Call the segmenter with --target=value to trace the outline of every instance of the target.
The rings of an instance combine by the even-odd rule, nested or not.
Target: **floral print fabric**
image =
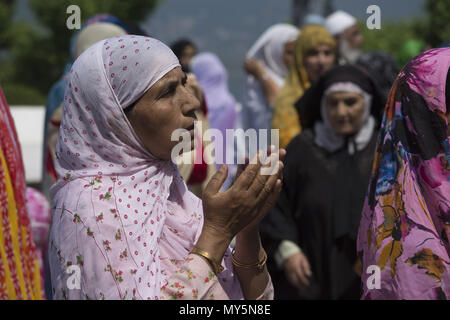
[[[227,280],[223,275],[216,276],[206,261],[198,255],[190,254],[185,260],[181,268],[176,269],[174,273],[170,279],[161,289],[163,299],[175,300],[179,299],[200,300],[213,300],[236,299],[236,296],[229,296],[224,294],[223,287]],[[256,300],[272,300],[274,296],[274,288],[270,279],[265,290]],[[227,255],[229,258],[229,251]]]
[[[371,180],[363,211],[359,232],[358,251],[363,261],[363,299],[450,299],[450,246],[448,241],[450,228],[450,159],[446,100],[445,95],[446,79],[450,64],[450,48],[429,50],[410,61],[401,71],[391,90],[384,114]],[[380,288],[369,289],[367,282],[371,274],[366,272],[367,268],[373,264],[381,269]]]
[[[156,158],[148,152],[134,132],[123,110],[134,102],[167,73],[180,64],[171,50],[158,40],[146,37],[125,35],[102,41],[90,47],[75,62],[70,73],[56,152],[56,169],[59,181],[51,188],[52,206],[52,224],[50,238],[49,256],[54,298],[59,299],[152,299],[169,298],[173,296],[160,288],[167,288],[179,274],[178,270],[194,270],[187,258],[190,250],[198,239],[203,223],[202,202],[189,192],[174,163]],[[239,283],[233,272],[228,255],[223,262],[226,269],[221,275],[220,286],[216,285],[215,297],[238,299],[243,298]],[[203,285],[200,292],[206,292],[216,283],[212,281]],[[197,270],[199,279],[203,278],[203,270]],[[205,298],[199,291],[198,298]]]

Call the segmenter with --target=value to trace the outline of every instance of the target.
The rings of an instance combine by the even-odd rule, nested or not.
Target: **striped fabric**
[[[0,87],[0,299],[42,299],[44,295],[41,287],[39,266],[31,232],[30,222],[26,206],[25,193],[26,183],[20,147],[12,118],[3,92]]]

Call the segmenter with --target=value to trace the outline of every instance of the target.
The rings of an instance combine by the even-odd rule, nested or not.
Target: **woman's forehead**
[[[334,91],[327,94],[327,97],[336,98],[340,98],[357,97],[361,97],[363,96],[359,93],[348,91]]]
[[[332,49],[332,47],[328,44],[324,43],[320,43],[315,46],[312,47],[307,50],[307,53],[315,52],[320,51],[327,51]]]
[[[168,85],[174,82],[178,82],[185,77],[185,73],[181,70],[181,67],[176,67],[170,71],[166,74],[151,87],[149,89],[142,97],[151,98],[155,98],[161,90],[164,90],[167,86]]]
[[[165,83],[173,81],[177,81],[185,77],[185,73],[182,71],[181,67],[176,67],[163,76],[161,79],[156,82],[154,86],[158,87],[165,84]]]

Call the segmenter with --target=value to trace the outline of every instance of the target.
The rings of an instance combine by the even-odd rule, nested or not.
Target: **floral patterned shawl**
[[[154,84],[166,74],[180,65],[178,60],[171,50],[160,41],[148,37],[124,35],[101,41],[87,49],[75,62],[70,73],[56,151],[58,180],[51,188],[52,206],[52,225],[50,235],[49,257],[54,297],[60,299],[160,299],[161,290],[186,258],[199,236],[203,222],[202,202],[188,190],[173,162],[158,159],[149,153],[135,133],[123,110],[137,100]],[[226,283],[222,283],[223,289],[232,298],[242,297],[239,281],[230,273],[231,259],[229,252],[225,260],[226,269],[221,275]]]
[[[450,63],[450,48],[430,50],[414,58],[401,71],[391,90],[384,114],[381,130],[378,141],[372,174],[359,228],[358,252],[363,262],[363,299],[450,299],[450,247],[449,243],[450,219],[450,158],[447,116],[446,81]],[[376,283],[373,272],[367,269],[372,265],[378,266],[380,270],[379,289],[370,285]]]

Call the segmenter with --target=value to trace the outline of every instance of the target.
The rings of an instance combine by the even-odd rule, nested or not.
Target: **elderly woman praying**
[[[262,151],[245,169],[241,167],[240,174],[232,187],[225,192],[218,192],[227,175],[226,165],[221,166],[204,191],[203,202],[188,191],[171,156],[172,150],[178,142],[170,138],[175,129],[185,129],[194,136],[195,110],[201,105],[186,85],[186,77],[175,54],[162,42],[148,37],[123,35],[98,42],[86,50],[75,62],[70,73],[68,88],[65,93],[62,121],[56,149],[58,179],[51,189],[53,219],[50,238],[50,264],[54,298],[60,299],[265,299],[273,297],[272,283],[265,265],[266,255],[259,238],[259,222],[275,202],[281,189],[281,172],[284,150],[270,153],[267,164],[262,164]],[[280,168],[272,174],[263,174],[263,166],[268,166],[276,160]],[[236,237],[236,244],[232,252],[229,244]]]

